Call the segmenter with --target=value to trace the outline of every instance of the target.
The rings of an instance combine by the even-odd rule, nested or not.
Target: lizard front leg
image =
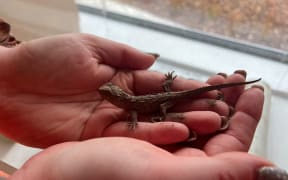
[[[173,75],[174,71],[170,72],[169,71],[166,75],[165,73],[165,80],[163,84],[162,83],[162,87],[164,91],[165,92],[170,92],[171,90],[171,86],[173,82],[177,76],[176,74],[175,76]]]

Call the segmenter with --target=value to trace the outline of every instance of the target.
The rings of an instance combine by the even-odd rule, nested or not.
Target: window
[[[107,15],[112,12],[129,17],[135,18],[145,21],[143,24],[151,26],[151,23],[158,23],[158,25],[152,24],[153,28],[155,28],[191,38],[234,49],[266,57],[283,61],[288,61],[288,2],[281,0],[248,0],[246,1],[234,0],[147,0],[78,0],[78,3],[96,7],[103,9],[102,13]]]
[[[288,2],[284,0],[247,0],[245,1],[235,0],[165,0],[115,0],[113,1],[129,5],[141,10],[146,11],[154,15],[174,22],[185,27],[200,30],[208,33],[217,34],[264,45],[279,49],[288,50],[288,29],[287,31],[288,23]]]

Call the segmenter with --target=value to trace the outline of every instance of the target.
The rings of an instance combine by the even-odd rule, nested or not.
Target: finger
[[[228,129],[225,133],[217,135],[213,139],[209,140],[207,144],[204,148],[208,154],[215,154],[223,152],[232,151],[248,151],[256,128],[261,115],[264,101],[264,94],[262,89],[254,87],[247,90],[240,96],[235,108],[235,114],[231,117],[230,121],[230,125]]]
[[[258,173],[260,168],[264,166],[272,166],[274,165],[270,162],[262,158],[247,154],[247,153],[232,152],[230,153],[226,153],[215,156],[214,159],[218,165],[216,169],[215,170],[215,175],[216,179],[225,179],[225,177],[228,179],[241,180],[245,179],[246,180],[252,180],[256,179],[259,175]]]
[[[256,179],[259,175],[258,173],[260,168],[264,166],[272,166],[274,165],[270,162],[262,158],[247,154],[247,153],[232,152],[230,153],[226,153],[215,156],[214,158],[218,161],[219,165],[218,174],[218,178],[220,179],[224,176],[229,177],[232,179],[239,179],[239,180],[243,179],[248,180],[252,180]]]
[[[245,88],[245,86],[241,85],[243,86],[237,86],[229,88],[225,88],[220,91],[224,94],[224,98],[223,100],[230,105],[234,106],[237,101],[237,100],[239,97],[243,92]],[[237,70],[239,71],[235,71],[234,74],[233,74],[229,76],[225,79],[225,83],[242,82],[244,82],[246,78],[246,75],[242,75],[245,74],[245,71]]]
[[[221,116],[229,116],[231,112],[230,113],[231,108],[224,102],[220,100],[210,99],[206,99],[200,98],[202,99],[188,100],[186,101],[182,103],[182,102],[178,104],[175,107],[171,108],[171,112],[179,112],[198,111],[212,111],[217,113]]]
[[[176,155],[187,157],[185,157],[168,159],[168,162],[160,162],[157,164],[161,169],[165,168],[165,177],[175,177],[175,172],[178,179],[202,179],[206,180],[210,179],[217,180],[229,179],[238,180],[253,180],[257,179],[258,175],[258,170],[264,166],[273,166],[273,164],[261,158],[244,153],[234,152],[230,153],[226,153],[212,157],[208,157],[203,154],[192,149],[186,148]],[[174,168],[177,167],[177,170]],[[199,154],[199,156],[196,155]]]
[[[209,78],[207,81],[208,84],[214,85],[221,84],[225,83],[227,76],[227,74],[223,73],[220,73],[213,75],[210,77]]]
[[[226,83],[242,82],[245,81],[246,76],[246,72],[242,70],[236,70],[233,75],[228,76],[224,73],[219,73],[210,77],[207,81],[208,84],[214,85]],[[224,99],[223,100],[229,104],[233,106],[236,102],[238,98],[241,94],[243,91],[245,87],[243,86],[234,86],[236,87],[225,88],[221,89]]]
[[[201,157],[207,157],[206,153],[203,151],[199,149],[193,148],[183,147],[179,149],[178,149],[175,151],[173,151],[173,154],[177,156],[196,157],[194,156]],[[170,150],[169,152],[171,152]]]
[[[167,114],[165,121],[173,121],[180,122],[186,125],[190,130],[194,132],[198,135],[208,134],[213,133],[218,130],[222,128],[222,126],[227,124],[226,123],[227,119],[224,117],[219,116],[217,113],[209,111],[190,111],[192,112],[180,113],[175,113]]]
[[[208,134],[216,131],[220,129],[223,123],[223,119],[216,113],[212,112],[202,112],[192,111],[194,112],[182,113],[176,113],[168,114],[164,122],[158,122],[154,123],[146,122],[141,122],[143,121],[147,121],[147,119],[141,118],[142,121],[138,123],[136,128],[132,130],[128,128],[127,122],[118,122],[105,129],[103,136],[118,136],[131,137],[151,142],[151,143],[161,145],[166,144],[170,144],[185,141],[189,138],[190,132],[191,130],[197,134]],[[184,128],[180,123],[185,124]],[[187,126],[190,129],[187,132]]]
[[[130,137],[150,142],[150,143],[160,145],[170,144],[180,142],[188,139],[189,135],[189,131],[187,127],[183,124],[174,122],[161,122],[157,123],[139,122],[138,123],[136,128],[132,130],[128,128],[128,126],[127,122],[119,122],[112,124],[108,127],[107,127],[103,133],[103,136],[105,137],[115,136]]]
[[[248,90],[242,95],[236,105],[235,109],[236,113],[235,114],[231,119],[230,127],[228,132],[226,133],[229,133],[235,137],[236,137],[243,147],[240,148],[243,148],[246,152],[249,148],[251,143],[257,126],[261,116],[264,102],[264,94],[262,89],[258,88],[255,87]],[[253,101],[250,100],[253,99]]]
[[[86,34],[82,34],[82,38],[87,41],[84,42],[89,45],[93,54],[96,59],[100,59],[100,63],[106,64],[117,68],[132,69],[146,69],[151,66],[154,62],[158,55],[154,54],[154,55],[146,53],[141,52],[129,46],[109,40],[105,39],[92,35]]]

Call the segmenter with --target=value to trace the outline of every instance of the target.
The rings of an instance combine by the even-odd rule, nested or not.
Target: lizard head
[[[108,97],[113,95],[114,93],[112,92],[116,90],[113,89],[115,89],[114,87],[115,85],[113,83],[109,82],[101,86],[100,87],[98,90],[102,97],[105,98],[108,96]]]
[[[125,97],[130,96],[119,87],[110,82],[107,83],[101,86],[98,90],[101,96],[105,99],[113,103],[114,105],[119,99],[123,98],[127,98]]]

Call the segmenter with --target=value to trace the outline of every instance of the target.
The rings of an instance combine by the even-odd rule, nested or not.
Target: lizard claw
[[[172,72],[169,72],[166,74],[165,75],[166,80],[172,80],[173,81],[177,76],[178,75],[173,75],[175,71],[170,71]]]
[[[190,131],[190,134],[188,140],[187,138],[187,142],[191,142],[197,140],[197,133],[194,131]]]
[[[134,121],[130,121],[127,123],[128,127],[129,130],[133,130],[137,127],[138,123]]]
[[[153,116],[155,117],[151,117],[151,121],[152,123],[159,122],[163,121],[163,117],[159,116]]]

